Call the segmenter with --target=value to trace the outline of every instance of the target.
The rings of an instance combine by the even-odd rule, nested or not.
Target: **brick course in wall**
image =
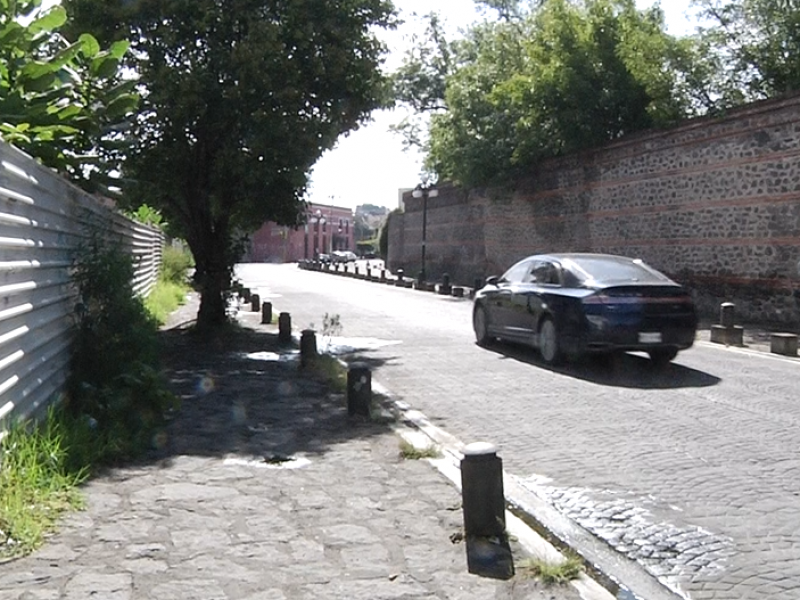
[[[754,104],[732,112],[724,118],[699,118],[674,129],[631,136],[597,150],[542,163],[511,192],[442,188],[438,197],[427,200],[427,271],[433,280],[448,272],[456,283],[471,285],[475,278],[500,273],[517,260],[532,253],[570,251],[606,252],[639,257],[691,288],[704,315],[715,318],[720,301],[734,301],[743,320],[784,324],[797,329],[800,316],[800,95]],[[393,221],[389,239],[389,268],[403,266],[409,275],[419,272],[422,229],[422,201],[406,196],[406,213]]]

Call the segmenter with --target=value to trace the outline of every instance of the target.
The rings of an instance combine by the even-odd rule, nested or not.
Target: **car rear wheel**
[[[558,333],[552,318],[546,318],[541,324],[539,330],[538,348],[544,362],[551,365],[556,364],[562,359],[561,350],[559,346]]]
[[[648,351],[649,357],[653,364],[657,366],[664,366],[671,362],[678,354],[678,350],[674,348],[660,348]]]
[[[477,343],[482,346],[488,345],[491,340],[488,330],[489,325],[488,316],[485,308],[479,305],[475,307],[473,315],[473,326],[475,333]]]

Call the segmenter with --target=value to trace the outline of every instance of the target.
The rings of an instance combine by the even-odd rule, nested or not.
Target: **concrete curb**
[[[676,596],[670,593],[645,572],[634,572],[635,564],[620,574],[627,578],[615,577],[622,569],[621,563],[631,563],[610,549],[605,549],[606,557],[596,548],[589,552],[588,547],[604,545],[529,492],[523,490],[512,476],[504,472],[504,482],[506,501],[514,507],[514,512],[507,510],[505,515],[508,532],[517,538],[524,549],[533,556],[552,562],[565,559],[563,553],[514,513],[518,512],[544,526],[551,536],[556,538],[562,548],[568,548],[576,552],[604,577],[613,582],[611,586],[623,588],[613,592],[585,573],[570,583],[585,600],[610,600],[635,597],[624,593],[629,587],[636,595],[649,600],[675,600]],[[442,458],[426,459],[457,488],[461,490],[460,461],[462,457],[463,442],[430,422],[424,414],[411,408],[407,403],[393,399],[388,389],[372,380],[373,391],[389,399],[387,408],[398,414],[399,419],[393,428],[398,435],[418,449],[430,447],[432,441],[442,452]],[[620,582],[631,579],[637,580],[636,589]],[[554,532],[569,530],[565,540]],[[553,525],[557,519],[563,522],[557,527],[547,525]],[[543,516],[545,505],[551,514]]]

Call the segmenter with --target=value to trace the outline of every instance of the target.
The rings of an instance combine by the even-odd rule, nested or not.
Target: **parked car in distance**
[[[326,264],[331,262],[331,256],[328,254],[322,253],[318,255],[317,260],[321,263]]]
[[[358,257],[354,252],[345,250],[339,250],[331,252],[331,258],[333,262],[351,262],[356,261]]]
[[[478,344],[484,345],[495,338],[524,343],[537,349],[545,363],[555,364],[565,357],[577,358],[584,355],[622,351],[646,351],[655,364],[665,364],[674,359],[678,352],[693,346],[698,320],[693,300],[686,289],[638,259],[602,254],[569,253],[530,256],[516,263],[500,277],[489,277],[484,287],[476,292],[473,309],[473,326]]]

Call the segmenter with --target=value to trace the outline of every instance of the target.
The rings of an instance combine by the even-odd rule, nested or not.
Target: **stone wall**
[[[691,288],[704,315],[714,317],[721,301],[734,301],[743,320],[797,325],[800,315],[800,95],[749,105],[720,118],[699,118],[674,129],[631,136],[594,151],[542,163],[512,191],[441,189],[439,197],[427,200],[427,270],[432,280],[447,272],[458,284],[471,285],[476,277],[500,273],[520,257],[539,252],[581,251],[606,252],[639,257]],[[389,267],[404,266],[408,274],[416,274],[420,265],[422,202],[407,195],[405,214],[394,221],[389,240]]]

